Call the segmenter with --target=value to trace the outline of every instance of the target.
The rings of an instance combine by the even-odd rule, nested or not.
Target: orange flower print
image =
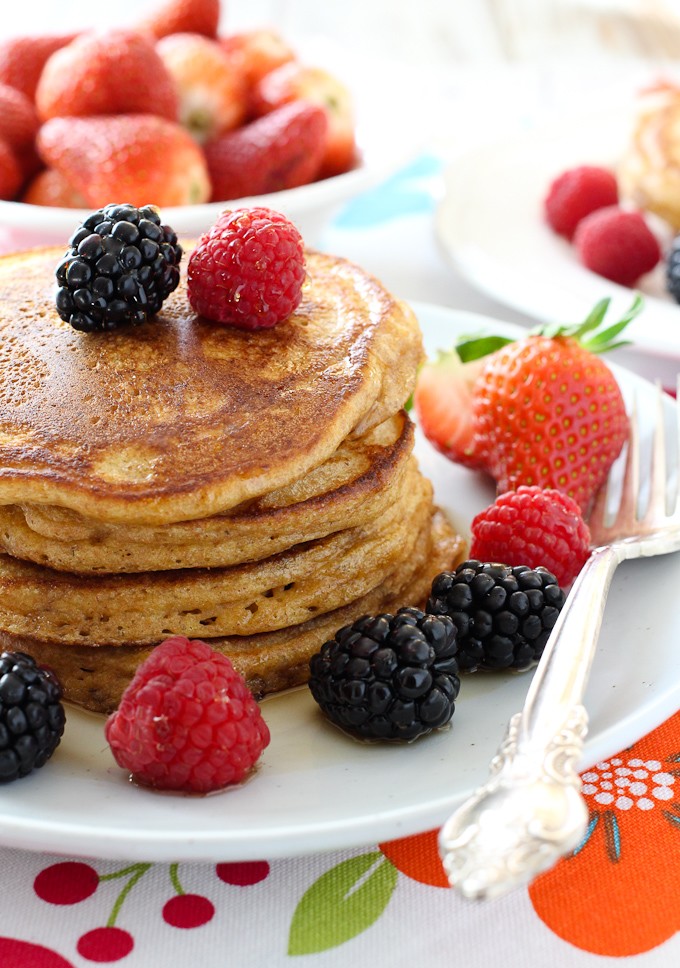
[[[612,956],[629,956],[649,950],[669,939],[680,927],[680,910],[676,902],[680,892],[680,866],[677,861],[680,839],[680,715],[675,713],[666,723],[622,753],[598,764],[582,774],[583,791],[590,808],[590,822],[583,842],[574,853],[530,885],[529,894],[536,913],[554,933],[577,947],[596,954]]]
[[[529,886],[529,895],[537,915],[555,934],[576,947],[595,954],[617,957],[639,954],[660,945],[680,929],[680,862],[680,711],[653,732],[623,752],[597,764],[582,774],[583,792],[590,808],[590,819],[586,835],[580,847]],[[402,873],[423,884],[444,888],[448,887],[438,852],[436,830],[380,844],[381,853]]]
[[[434,830],[421,834],[402,838],[379,844],[379,848],[385,857],[402,873],[419,882],[430,886],[448,888],[449,884],[438,852],[438,831]]]

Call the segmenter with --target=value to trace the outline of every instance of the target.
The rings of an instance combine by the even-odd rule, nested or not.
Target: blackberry
[[[65,716],[61,702],[62,694],[61,686],[51,673],[37,666],[33,658],[22,652],[3,651],[0,655],[0,783],[6,783],[26,775],[36,768],[42,767],[52,755],[59,743],[64,730]]]
[[[69,248],[56,268],[58,287],[55,302],[59,316],[77,330],[88,332],[114,329],[125,324],[138,325],[158,312],[167,296],[176,289],[180,279],[179,264],[183,253],[175,232],[168,226],[161,224],[161,218],[153,206],[138,208],[128,205],[111,204],[89,215],[69,239]]]
[[[455,572],[443,572],[434,579],[426,611],[436,616],[449,615],[457,628],[458,660],[461,671],[474,671],[478,668],[494,669],[513,668],[519,670],[527,669],[539,659],[565,600],[565,595],[553,574],[543,567],[532,569],[526,566],[514,566],[469,560],[459,565]]]
[[[666,289],[672,295],[676,302],[680,303],[680,235],[677,235],[672,242],[666,258],[665,275],[666,273]]]
[[[456,629],[448,616],[434,617],[414,608],[402,608],[395,614],[368,615],[339,630],[310,661],[310,689],[315,700],[331,721],[348,732],[363,738],[411,740],[449,722],[453,714],[460,683],[456,658]]]

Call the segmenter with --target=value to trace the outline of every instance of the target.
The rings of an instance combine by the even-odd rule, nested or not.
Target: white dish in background
[[[543,216],[543,201],[553,177],[572,167],[585,164],[603,165],[614,171],[627,146],[634,117],[633,93],[625,102],[567,116],[460,154],[449,166],[445,174],[445,193],[437,214],[437,235],[445,254],[468,281],[498,300],[541,321],[573,322],[584,318],[597,301],[607,296],[612,298],[612,314],[624,311],[631,303],[633,292],[590,271],[581,264],[572,245],[549,228]],[[640,281],[639,290],[645,297],[645,312],[628,328],[628,336],[641,351],[680,360],[680,307],[665,291],[662,264]]]
[[[262,205],[282,212],[294,221],[308,246],[317,244],[322,230],[344,203],[377,184],[415,156],[426,139],[435,115],[433,98],[428,100],[424,111],[424,82],[390,64],[372,63],[363,65],[341,56],[335,47],[315,38],[305,38],[292,42],[301,62],[326,68],[346,84],[352,95],[356,113],[356,129],[360,160],[356,168],[340,175],[296,188],[263,195],[205,204],[162,208],[163,219],[182,237],[196,237],[209,228],[225,208]],[[46,244],[65,244],[74,229],[91,210],[28,205],[18,202],[0,201],[0,226],[10,229],[12,245],[17,249]],[[407,128],[408,138],[402,134]]]
[[[407,745],[362,744],[349,738],[326,722],[305,688],[267,699],[262,707],[273,738],[254,776],[241,787],[203,798],[159,794],[133,786],[114,763],[103,737],[103,719],[69,708],[65,736],[53,759],[42,769],[0,790],[0,844],[84,856],[147,860],[238,860],[279,857],[372,843],[435,828],[484,777],[511,715],[521,708],[531,675],[478,674],[464,677],[452,727]],[[680,706],[680,614],[677,607],[680,554],[623,564],[614,578],[586,700],[591,725],[582,767],[621,750],[665,719]],[[437,502],[465,529],[473,515],[494,499],[490,482],[442,458],[421,436],[416,447],[423,471],[434,481]],[[416,303],[429,354],[449,346],[458,334],[478,331],[481,326],[515,335],[522,330],[475,315]],[[638,391],[644,406],[654,399],[651,385],[626,371],[616,370],[625,392]],[[667,399],[669,414],[675,413],[675,403]]]

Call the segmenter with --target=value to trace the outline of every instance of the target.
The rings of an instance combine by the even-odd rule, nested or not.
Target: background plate
[[[376,842],[430,829],[442,823],[455,805],[483,780],[510,716],[522,706],[531,675],[480,674],[464,677],[452,727],[407,745],[367,745],[349,739],[325,721],[305,688],[265,700],[262,708],[273,738],[254,776],[241,787],[208,797],[166,795],[135,787],[115,765],[103,737],[103,719],[69,708],[65,737],[46,768],[0,790],[0,842],[17,847],[99,857],[147,860],[238,860],[286,856]],[[621,565],[613,582],[586,701],[592,724],[582,767],[621,750],[669,716],[680,706],[680,614],[677,606],[680,554]],[[421,437],[416,444],[423,469],[434,481],[437,500],[464,530],[474,513],[494,500],[490,482],[443,459]],[[482,317],[416,304],[429,352],[449,345],[457,334],[485,327],[513,335],[522,331]],[[652,402],[652,386],[624,371],[616,372],[625,391],[639,390],[643,404]],[[676,408],[668,399],[669,416]]]
[[[553,178],[570,167],[591,163],[615,169],[628,144],[634,116],[633,95],[622,104],[611,104],[586,113],[580,112],[460,154],[446,169],[445,193],[437,214],[437,236],[445,253],[468,281],[498,300],[541,321],[577,321],[585,317],[594,304],[606,295],[612,298],[612,312],[629,307],[633,292],[583,268],[570,242],[552,232],[543,218],[543,201]],[[662,265],[641,280],[640,290],[645,296],[645,313],[629,327],[629,336],[641,350],[680,360],[680,307],[665,293]],[[656,222],[663,238],[669,233]]]

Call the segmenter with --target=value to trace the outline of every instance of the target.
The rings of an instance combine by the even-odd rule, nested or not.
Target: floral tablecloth
[[[575,853],[530,885],[494,902],[470,903],[447,887],[436,851],[436,830],[395,841],[299,858],[275,859],[262,855],[238,864],[216,857],[213,863],[131,863],[34,853],[1,846],[0,968],[85,968],[94,964],[114,964],[132,968],[291,968],[299,963],[315,968],[422,965],[431,968],[546,968],[592,968],[623,963],[640,968],[680,964],[680,747],[680,712],[647,736],[583,774],[584,790],[591,813],[587,837]],[[341,211],[320,242],[323,247],[361,262],[401,296],[499,315],[518,322],[521,318],[473,291],[446,265],[432,235],[432,217],[439,187],[440,161],[426,155]],[[11,247],[9,234],[1,245]]]

